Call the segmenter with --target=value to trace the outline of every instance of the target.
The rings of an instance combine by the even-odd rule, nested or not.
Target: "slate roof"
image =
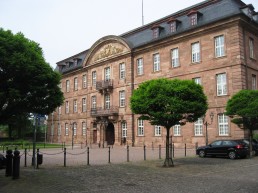
[[[145,25],[120,35],[120,37],[124,38],[129,44],[131,44],[133,49],[144,45],[167,37],[176,35],[201,26],[237,15],[242,14],[247,15],[247,11],[243,9],[249,7],[252,9],[252,5],[247,5],[240,0],[206,0],[202,2],[189,7],[172,14],[160,19]],[[195,26],[191,26],[190,21],[188,13],[194,10],[198,11],[201,15],[198,20],[198,24]],[[61,61],[56,64],[59,65],[71,60],[77,57],[82,61],[85,59],[88,49],[82,52],[71,57]],[[170,31],[170,26],[168,22],[170,18],[176,19],[180,21],[176,32],[172,33]],[[161,30],[159,37],[154,39],[152,30],[155,25],[159,26]],[[63,68],[60,73],[65,73],[78,68],[82,67],[82,62],[74,67],[68,68]],[[257,14],[253,9],[253,14],[255,15]],[[255,19],[254,22],[258,23]]]

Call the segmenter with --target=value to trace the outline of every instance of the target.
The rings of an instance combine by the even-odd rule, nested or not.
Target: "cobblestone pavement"
[[[25,167],[21,166],[20,175],[20,179],[14,180],[10,177],[5,177],[5,170],[0,170],[0,192],[7,193],[86,193],[90,192],[95,193],[146,193],[165,193],[169,192],[182,193],[202,193],[206,192],[213,193],[219,192],[236,193],[253,193],[258,192],[258,184],[257,180],[258,166],[258,157],[247,159],[230,160],[225,158],[200,158],[192,155],[186,158],[182,155],[174,159],[175,168],[161,168],[163,161],[157,158],[152,160],[142,161],[133,161],[120,163],[102,164],[97,164],[93,163],[89,166],[85,165],[75,164],[75,162],[70,162],[70,165],[66,167],[59,165],[41,165],[39,169],[35,169],[31,166]]]

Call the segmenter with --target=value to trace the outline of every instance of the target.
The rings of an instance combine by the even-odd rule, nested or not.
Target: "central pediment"
[[[105,45],[97,51],[93,57],[93,62],[97,62],[97,61],[107,58],[123,53],[125,49],[125,47],[120,44],[116,43],[111,43],[106,45]]]

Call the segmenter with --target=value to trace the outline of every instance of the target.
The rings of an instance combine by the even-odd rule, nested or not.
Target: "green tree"
[[[253,130],[257,130],[258,128],[258,90],[242,90],[232,96],[232,98],[228,100],[226,108],[226,114],[232,118],[231,122],[235,123],[236,124],[241,128],[245,129],[249,131],[249,138],[250,142],[252,141],[253,134]],[[250,156],[251,156],[252,149],[252,145],[249,142]]]
[[[0,123],[10,125],[15,117],[20,117],[30,113],[47,114],[52,112],[63,103],[63,94],[58,86],[60,82],[61,77],[59,73],[54,71],[46,61],[43,56],[43,51],[37,43],[28,39],[21,33],[13,34],[10,30],[6,31],[0,27]]]
[[[176,79],[172,80],[166,79],[154,79],[140,84],[138,89],[134,90],[133,94],[130,100],[132,112],[136,114],[141,114],[140,119],[147,120],[153,125],[159,125],[165,127],[167,132],[166,139],[166,157],[164,162],[164,166],[168,167],[173,165],[172,157],[169,156],[169,133],[171,127],[177,124],[183,125],[187,122],[194,122],[205,114],[207,110],[208,106],[207,102],[207,98],[203,92],[202,87],[190,80],[180,80]]]

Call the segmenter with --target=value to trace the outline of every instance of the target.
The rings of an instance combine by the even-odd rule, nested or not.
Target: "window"
[[[86,98],[82,98],[82,112],[86,112],[87,108],[86,103]]]
[[[120,79],[125,79],[125,63],[122,63],[119,65],[120,69],[119,67],[120,71]]]
[[[87,88],[87,76],[85,75],[83,75],[82,80],[82,84],[83,88]]]
[[[105,109],[110,109],[110,96],[111,95],[107,94],[105,96]]]
[[[92,96],[91,101],[91,106],[92,104],[91,108],[93,109],[96,109],[96,96]]]
[[[119,103],[120,108],[121,107],[125,107],[125,91],[120,91],[119,94],[119,100],[120,98]]]
[[[192,63],[195,63],[200,62],[200,43],[198,42],[194,43],[192,45]]]
[[[174,48],[176,49],[172,49],[171,53],[172,61],[172,67],[178,67],[179,65],[179,52],[178,48]]]
[[[170,23],[170,29],[171,33],[176,32],[177,28],[177,23],[178,22],[174,21]]]
[[[157,125],[155,125],[154,128],[154,132],[155,136],[161,136],[161,126]]]
[[[138,119],[138,136],[144,136],[144,121],[140,119]]]
[[[156,72],[160,70],[160,55],[158,54],[154,54],[153,57],[153,64],[154,72]]]
[[[61,134],[61,125],[62,124],[58,123],[58,136],[62,135]]]
[[[105,75],[105,81],[109,81],[110,79],[111,74],[110,73],[110,67],[107,67],[107,69],[106,67],[104,71]]]
[[[75,123],[73,123],[73,135],[76,136],[77,134],[77,124]]]
[[[198,119],[194,124],[194,130],[195,136],[202,136],[203,134],[203,119],[202,118],[198,118]]]
[[[252,90],[256,90],[257,88],[257,84],[256,75],[252,75]]]
[[[76,78],[78,77],[74,78],[74,90],[78,90],[78,78]]]
[[[195,77],[197,78],[193,78],[193,81],[197,84],[201,85],[201,78],[199,77]]]
[[[86,136],[86,122],[82,122],[82,135],[85,136]]]
[[[222,96],[227,94],[227,83],[226,74],[224,73],[222,74],[218,74],[217,77],[217,96]]]
[[[68,80],[66,80],[66,92],[69,92],[70,88],[70,81]]]
[[[157,27],[153,29],[153,38],[158,38],[159,36],[159,28]]]
[[[137,59],[137,75],[143,75],[143,60],[144,59],[141,58]]]
[[[78,112],[77,111],[77,100],[74,100],[74,113]]]
[[[249,46],[250,54],[250,58],[254,58],[254,41],[251,37],[249,40]]]
[[[96,71],[93,71],[92,74],[92,86],[96,86],[96,81],[97,75]]]
[[[67,115],[69,112],[69,101],[66,101],[65,106],[66,108],[65,111]]]
[[[197,25],[197,21],[198,17],[197,18],[197,13],[193,13],[195,14],[191,14],[190,17],[190,22],[192,26],[193,26]]]
[[[58,85],[61,90],[62,88],[62,83],[61,81],[59,85]]]
[[[62,107],[60,105],[58,108],[58,114],[61,115],[62,109]]]
[[[220,36],[215,37],[215,57],[221,57],[225,55],[224,42],[224,36],[222,35]]]
[[[225,136],[229,135],[228,119],[229,118],[225,115],[223,114],[219,114],[221,115],[218,115],[218,119],[219,131],[219,135],[221,136]]]
[[[181,134],[181,127],[178,123],[178,125],[174,125],[173,130],[174,136],[180,136]]]
[[[127,137],[127,126],[126,122],[122,122],[121,124],[122,132],[122,137]]]
[[[68,136],[69,134],[69,124],[67,122],[65,125],[65,135]]]

